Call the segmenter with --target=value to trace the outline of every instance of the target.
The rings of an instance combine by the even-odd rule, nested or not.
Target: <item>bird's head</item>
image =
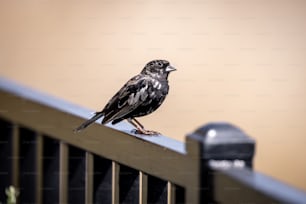
[[[173,66],[171,66],[169,62],[165,60],[153,60],[149,62],[148,62],[143,69],[141,73],[147,75],[149,75],[155,78],[165,78],[167,79],[169,73],[176,70]]]

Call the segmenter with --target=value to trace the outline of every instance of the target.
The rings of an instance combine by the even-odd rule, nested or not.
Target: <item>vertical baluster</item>
[[[60,169],[59,173],[60,185],[60,199],[59,203],[67,203],[68,201],[68,147],[66,143],[62,142],[60,142]]]
[[[168,191],[167,202],[169,204],[175,204],[176,202],[175,197],[176,199],[176,186],[172,183],[168,181],[167,186],[167,193]]]
[[[19,127],[17,124],[13,124],[12,141],[12,170],[13,168],[12,175],[12,184],[17,188],[19,188],[19,146],[20,140],[19,133],[20,135]]]
[[[88,203],[93,203],[93,190],[94,192],[93,183],[94,166],[93,157],[92,153],[86,152],[86,163],[85,180],[85,202]]]
[[[36,133],[36,187],[35,191],[36,189],[35,195],[36,193],[36,199],[35,199],[38,204],[42,203],[42,177],[43,153],[43,137],[40,133]]]
[[[120,165],[114,161],[112,163],[112,204],[119,204],[119,179]]]
[[[144,172],[140,171],[139,173],[140,178],[139,195],[139,203],[142,204],[147,204],[148,187],[148,177]]]

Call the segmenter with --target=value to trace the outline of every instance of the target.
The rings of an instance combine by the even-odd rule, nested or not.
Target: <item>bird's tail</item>
[[[78,132],[82,130],[97,120],[105,114],[102,112],[96,112],[94,116],[83,123],[78,127],[74,129],[74,132]]]

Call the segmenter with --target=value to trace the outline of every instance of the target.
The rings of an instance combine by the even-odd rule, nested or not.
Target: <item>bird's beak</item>
[[[170,65],[166,67],[166,72],[176,71],[176,67],[175,69],[174,67]]]

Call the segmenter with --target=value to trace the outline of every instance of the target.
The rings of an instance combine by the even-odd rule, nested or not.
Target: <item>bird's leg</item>
[[[139,121],[134,118],[130,119],[135,122],[140,128],[136,129],[139,131],[137,132],[141,134],[152,135],[159,135],[160,133],[156,131],[148,130],[144,129],[144,127]]]
[[[128,119],[128,122],[132,124],[136,129],[136,133],[138,134],[151,135],[156,135],[161,134],[155,131],[147,130],[145,130],[143,125],[138,121],[134,118],[130,118],[132,119]]]
[[[130,118],[126,120],[128,121],[128,122],[134,126],[137,130],[142,129],[143,129],[143,126],[139,126],[139,124],[135,122],[131,119]]]
[[[135,122],[137,124],[143,129],[144,129],[144,127],[139,121],[134,118],[130,119]]]

